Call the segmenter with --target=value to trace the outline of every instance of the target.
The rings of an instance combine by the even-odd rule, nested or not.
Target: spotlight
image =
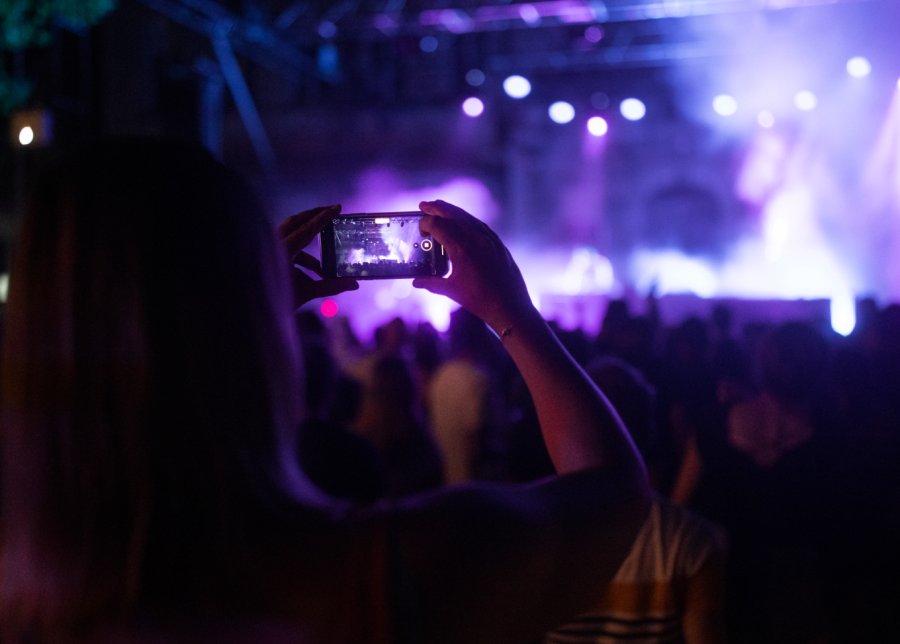
[[[9,135],[12,141],[21,146],[44,146],[53,143],[53,117],[49,111],[40,109],[31,109],[12,113],[9,124]]]
[[[430,35],[426,35],[420,39],[419,46],[421,51],[427,53],[431,53],[437,50],[439,45],[438,41],[436,37]]]
[[[593,107],[599,110],[605,110],[609,107],[610,103],[610,99],[609,95],[602,91],[598,91],[593,93],[590,100]]]
[[[524,4],[519,6],[519,14],[521,19],[530,26],[535,26],[540,22],[541,18],[540,14],[534,6],[529,4]]]
[[[476,97],[469,97],[464,100],[462,104],[462,109],[465,114],[471,118],[475,118],[481,115],[484,111],[484,104],[482,100]]]
[[[859,55],[848,60],[846,64],[847,73],[854,78],[863,78],[869,75],[872,69],[869,60],[866,58]]]
[[[636,98],[627,98],[620,103],[620,112],[625,119],[632,121],[637,121],[643,118],[646,114],[646,107],[643,102]]]
[[[334,37],[337,33],[337,29],[336,25],[332,22],[328,20],[323,20],[317,27],[317,31],[320,36],[325,39],[330,39]]]
[[[531,91],[531,84],[525,77],[518,75],[513,75],[506,78],[503,83],[503,88],[506,94],[512,98],[519,99],[527,97]]]
[[[550,105],[548,109],[548,113],[551,119],[558,124],[566,124],[572,121],[575,116],[575,109],[571,104],[565,101],[557,101]]]
[[[734,115],[738,109],[738,104],[736,99],[732,96],[724,94],[720,94],[715,97],[712,103],[714,111],[721,116],[725,117]]]
[[[30,126],[25,126],[20,129],[18,137],[19,144],[23,146],[27,146],[31,144],[34,140],[34,129]]]
[[[590,134],[596,137],[601,137],[607,134],[608,130],[608,124],[606,120],[599,116],[594,116],[588,119],[586,126]]]
[[[767,110],[763,110],[758,113],[757,117],[757,121],[760,126],[767,129],[772,128],[775,124],[775,118],[773,113]]]
[[[484,83],[485,79],[485,75],[483,71],[476,68],[472,68],[466,73],[465,78],[466,82],[471,86],[476,87],[480,86]]]
[[[856,306],[855,297],[850,293],[843,293],[845,294],[834,295],[830,302],[830,308],[831,326],[834,331],[845,337],[850,335],[856,327]]]
[[[604,32],[602,28],[598,25],[591,25],[585,29],[584,36],[585,40],[589,42],[594,44],[598,43],[602,40],[604,36]]]
[[[817,105],[817,97],[813,92],[806,90],[797,93],[794,98],[794,103],[797,108],[802,111],[812,111]]]

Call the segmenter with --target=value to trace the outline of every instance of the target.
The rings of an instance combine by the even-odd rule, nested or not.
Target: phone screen
[[[446,254],[442,246],[418,230],[422,212],[397,212],[393,213],[374,213],[345,215],[334,218],[321,234],[323,271],[328,276],[366,279],[407,278],[421,276],[441,276],[446,274],[449,267]]]

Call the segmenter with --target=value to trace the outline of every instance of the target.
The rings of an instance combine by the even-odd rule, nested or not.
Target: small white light
[[[849,59],[846,64],[846,69],[849,75],[854,78],[863,78],[869,75],[872,69],[871,64],[867,58],[860,56],[856,56]]]
[[[818,101],[816,96],[812,91],[804,90],[797,93],[794,98],[794,103],[797,108],[802,111],[811,111],[815,109]]]
[[[34,130],[29,126],[25,126],[20,129],[18,136],[18,140],[21,145],[24,146],[30,145],[34,140]]]
[[[601,137],[607,134],[608,130],[608,123],[603,117],[597,116],[590,117],[587,122],[587,128],[591,135],[597,137]]]
[[[832,329],[837,333],[845,337],[850,335],[856,327],[856,306],[855,297],[850,293],[844,293],[842,294],[833,296],[830,303],[830,313]]]
[[[518,75],[513,75],[506,78],[503,83],[503,88],[507,95],[512,98],[519,99],[527,97],[531,91],[531,84],[525,77]]]
[[[462,109],[465,114],[471,118],[475,118],[481,115],[484,111],[484,104],[482,100],[476,97],[469,97],[464,100],[462,104]]]
[[[557,101],[550,105],[548,109],[548,113],[551,119],[558,124],[566,124],[572,121],[575,116],[575,109],[571,104],[565,101]]]
[[[646,107],[643,102],[636,98],[629,98],[624,100],[620,104],[620,112],[625,119],[632,121],[637,121],[643,118],[646,114]]]
[[[721,116],[725,117],[734,115],[738,110],[738,104],[736,99],[732,96],[724,94],[719,94],[713,100],[713,108],[715,112]]]

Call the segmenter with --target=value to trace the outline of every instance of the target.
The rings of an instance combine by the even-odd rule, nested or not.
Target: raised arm
[[[546,442],[560,476],[527,486],[475,485],[454,488],[401,503],[389,517],[399,553],[395,559],[414,596],[412,640],[434,642],[523,642],[538,639],[543,633],[586,609],[605,589],[629,550],[649,508],[649,490],[642,462],[609,402],[567,353],[533,307],[518,268],[503,243],[487,226],[458,208],[442,202],[424,202],[422,228],[445,246],[453,264],[450,277],[418,279],[413,284],[451,297],[477,315],[498,332],[532,392]]]
[[[461,209],[441,201],[421,203],[420,207],[429,216],[422,219],[422,231],[432,234],[447,250],[453,266],[452,274],[447,278],[426,278],[416,280],[413,284],[450,297],[486,322],[500,337],[523,377],[534,400],[545,442],[557,472],[566,473],[594,467],[620,471],[624,476],[623,481],[641,487],[646,485],[646,477],[641,459],[609,402],[563,347],[532,304],[522,276],[511,255],[497,235],[484,224]]]

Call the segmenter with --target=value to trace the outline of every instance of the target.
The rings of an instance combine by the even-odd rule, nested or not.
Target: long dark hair
[[[56,639],[98,622],[125,619],[138,603],[161,601],[169,594],[228,593],[223,562],[241,548],[254,512],[303,497],[304,479],[291,465],[291,435],[301,413],[299,370],[285,275],[285,257],[260,206],[245,183],[201,149],[183,144],[118,140],[68,154],[39,180],[16,243],[3,348],[0,396],[2,407],[2,540],[0,555],[0,630],[13,638]]]

